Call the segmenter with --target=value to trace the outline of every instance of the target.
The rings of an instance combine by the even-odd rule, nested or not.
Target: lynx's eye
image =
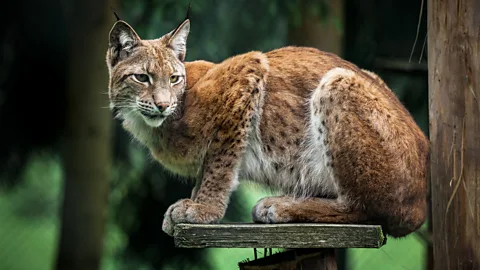
[[[149,81],[149,76],[146,74],[134,74],[133,77],[135,80],[141,83],[144,83]]]
[[[172,84],[176,84],[180,82],[180,76],[176,75],[171,75],[170,78],[170,83]]]

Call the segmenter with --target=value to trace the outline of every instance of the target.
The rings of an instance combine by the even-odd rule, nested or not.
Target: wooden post
[[[431,175],[434,269],[480,269],[480,2],[476,0],[428,0],[428,51],[430,136],[432,149],[431,156]]]

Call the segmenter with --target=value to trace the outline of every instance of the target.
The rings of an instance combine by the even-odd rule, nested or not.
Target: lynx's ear
[[[186,45],[188,36],[190,29],[190,21],[188,18],[181,23],[176,29],[168,34],[167,39],[167,46],[173,49],[179,60],[183,62],[185,60],[186,52]]]
[[[115,23],[110,32],[109,37],[109,54],[107,58],[110,66],[113,66],[121,60],[126,58],[132,51],[134,47],[138,45],[140,39],[132,27],[125,22],[120,20]]]

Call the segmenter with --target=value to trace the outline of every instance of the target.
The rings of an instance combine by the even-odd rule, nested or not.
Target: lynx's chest
[[[160,147],[155,148],[151,148],[151,153],[154,158],[166,169],[176,174],[187,177],[194,177],[199,176],[202,168],[202,163],[199,159],[195,159],[193,154],[189,154],[185,152],[169,151]]]
[[[203,151],[202,144],[197,141],[196,137],[189,133],[189,129],[183,126],[179,127],[169,124],[157,129],[147,128],[142,122],[136,121],[129,125],[124,123],[124,127],[141,143],[149,149],[154,159],[158,161],[164,168],[173,173],[187,177],[195,177],[200,175],[203,163]]]

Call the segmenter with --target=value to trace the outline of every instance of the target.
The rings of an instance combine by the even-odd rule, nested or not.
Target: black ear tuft
[[[190,20],[191,5],[191,1],[190,1],[187,8],[186,16],[184,20],[184,21],[186,20]]]
[[[185,60],[186,50],[186,45],[188,36],[190,29],[190,13],[191,7],[189,2],[187,10],[185,19],[172,31],[166,36],[168,37],[167,46],[173,49],[179,60],[183,62]]]
[[[114,17],[115,16],[117,21],[120,21],[121,20],[117,13],[116,12],[113,8],[111,8],[113,13],[114,13]]]
[[[172,31],[169,33],[176,33],[181,26],[183,25],[185,21],[189,20],[190,21],[191,4],[191,0],[188,5],[186,15],[184,20]]]

